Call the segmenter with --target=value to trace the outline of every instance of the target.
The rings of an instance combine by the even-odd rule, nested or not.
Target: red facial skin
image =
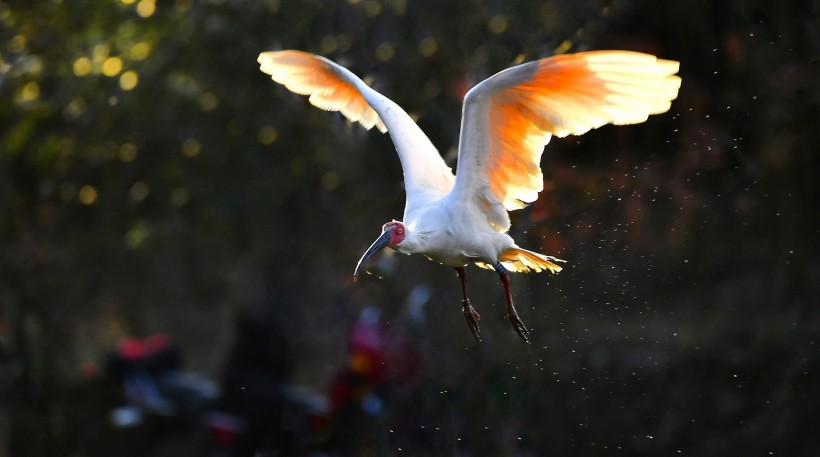
[[[386,223],[383,227],[383,230],[390,233],[390,240],[389,245],[392,246],[396,245],[400,243],[404,240],[406,232],[404,225],[400,222],[396,221]]]

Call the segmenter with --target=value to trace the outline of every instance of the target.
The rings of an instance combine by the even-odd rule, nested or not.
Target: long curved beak
[[[360,269],[366,260],[378,251],[388,246],[390,239],[390,232],[385,231],[375,240],[363,255],[358,262],[356,268],[354,272],[354,283],[357,279],[359,274]]]

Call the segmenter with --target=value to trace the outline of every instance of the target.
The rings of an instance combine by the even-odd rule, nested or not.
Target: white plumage
[[[539,159],[551,136],[579,135],[606,124],[630,124],[644,122],[649,115],[667,111],[680,86],[677,62],[658,59],[651,55],[627,51],[598,51],[555,56],[522,64],[497,73],[472,88],[464,99],[456,176],[452,172],[434,146],[405,111],[344,68],[324,58],[300,51],[287,50],[259,54],[260,69],[293,92],[309,96],[310,103],[328,111],[338,111],[351,121],[389,133],[399,155],[405,177],[406,203],[403,220],[386,223],[380,236],[363,255],[356,268],[355,277],[364,261],[381,248],[388,247],[406,254],[421,254],[455,269],[462,283],[463,311],[473,335],[478,339],[478,316],[467,298],[463,266],[472,263],[497,270],[505,287],[509,317],[515,329],[526,342],[529,334],[513,307],[507,271],[560,271],[559,259],[520,248],[507,233],[510,227],[509,212],[535,201],[544,184]]]

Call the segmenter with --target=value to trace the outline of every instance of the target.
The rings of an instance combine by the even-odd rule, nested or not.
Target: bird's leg
[[[500,261],[497,261],[494,268],[499,275],[505,289],[508,312],[508,317],[510,320],[514,329],[525,342],[529,343],[529,332],[521,320],[513,304],[509,279],[509,274],[506,268],[502,265]]]
[[[472,306],[467,296],[464,267],[454,267],[454,268],[460,280],[463,295],[463,299],[462,303],[463,307],[463,313],[467,321],[467,324],[471,332],[477,341],[481,341],[479,334],[478,320],[480,320],[480,316]]]

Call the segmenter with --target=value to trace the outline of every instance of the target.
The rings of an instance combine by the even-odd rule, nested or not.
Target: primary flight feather
[[[500,72],[474,86],[464,98],[456,176],[408,114],[349,71],[325,58],[301,51],[287,50],[261,53],[258,59],[262,71],[295,93],[308,95],[310,103],[325,110],[337,111],[368,129],[375,127],[391,136],[401,161],[405,179],[406,201],[403,221],[386,222],[379,237],[357,263],[354,277],[368,258],[385,246],[406,254],[421,254],[455,269],[462,286],[464,314],[473,336],[478,339],[478,314],[470,304],[466,291],[464,266],[471,263],[496,270],[505,288],[509,318],[519,335],[527,342],[529,333],[513,306],[508,271],[560,271],[559,259],[520,248],[507,233],[511,225],[508,213],[536,200],[544,185],[539,159],[551,136],[579,135],[606,124],[633,124],[645,121],[649,115],[666,112],[679,91],[678,62],[630,51],[597,51],[560,55],[518,65]]]

